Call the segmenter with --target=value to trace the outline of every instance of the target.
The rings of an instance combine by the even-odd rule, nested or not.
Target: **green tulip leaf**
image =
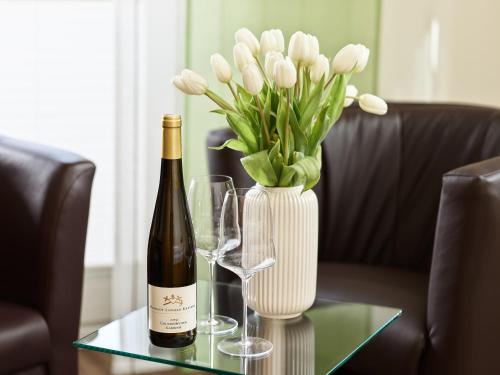
[[[309,95],[309,86],[306,78],[309,75],[305,74],[304,73],[303,78],[301,94],[298,104],[298,107],[300,111],[300,113],[303,113],[307,104]]]
[[[270,114],[270,131],[271,133],[275,131],[276,131],[276,121],[278,109],[279,101],[279,94],[275,91],[271,91],[271,95]]]
[[[240,97],[242,100],[243,101],[247,103],[251,102],[253,96],[247,92],[245,88],[239,84],[237,84],[237,92]]]
[[[284,162],[283,157],[281,153],[278,153],[275,158],[271,160],[271,163],[276,176],[279,181],[284,165]]]
[[[269,131],[271,135],[272,134],[271,121],[271,109],[272,97],[272,93],[271,88],[268,88],[266,98],[264,104],[264,108],[263,108],[265,120],[268,125],[270,129]]]
[[[345,99],[345,94],[348,78],[344,75],[336,75],[330,92],[327,115],[330,124],[329,128],[335,124],[342,112]]]
[[[314,115],[317,111],[322,98],[324,81],[324,77],[323,76],[319,83],[315,86],[303,111],[301,111],[302,115],[300,119],[300,125],[301,129],[305,129],[305,128],[309,127]]]
[[[210,113],[214,113],[216,114],[223,115],[225,116],[227,112],[227,110],[222,109],[218,108],[217,109],[211,110]]]
[[[284,163],[282,154],[280,152],[280,140],[278,139],[269,152],[268,156],[271,163],[276,176],[279,180],[283,166]]]
[[[280,140],[278,139],[272,147],[269,152],[269,159],[272,161],[278,154],[280,150]]]
[[[290,149],[295,149],[300,152],[306,152],[308,145],[308,140],[306,134],[300,126],[294,111],[290,111],[289,120],[290,125],[292,130],[294,145],[295,147]]]
[[[227,113],[227,120],[230,126],[240,139],[244,141],[248,148],[250,153],[258,151],[258,137],[254,133],[252,127],[246,119],[236,114]]]
[[[209,147],[209,149],[216,150],[221,150],[225,148],[227,148],[244,153],[246,155],[250,153],[248,148],[246,144],[243,141],[235,139],[229,139],[222,144],[223,145],[213,147]]]
[[[295,99],[293,99],[292,104],[292,108],[299,123],[300,123],[301,118],[302,116],[302,112],[301,112],[299,107]]]
[[[292,164],[296,163],[301,160],[305,157],[303,153],[301,152],[294,151],[292,154]]]
[[[275,172],[269,158],[267,150],[264,150],[259,152],[251,154],[241,159],[241,162],[244,168],[251,178],[255,180],[258,183],[264,186],[275,186],[278,182]]]
[[[345,98],[345,92],[346,86],[349,76],[343,75],[336,75],[326,104],[320,111],[312,127],[309,143],[309,154],[313,154],[316,152],[317,148],[325,138],[333,125],[336,123],[342,112]]]
[[[325,105],[321,110],[319,114],[316,119],[311,131],[311,134],[309,140],[309,156],[315,153],[317,147],[324,138],[327,132],[328,126],[326,118],[326,114],[329,107]]]
[[[285,100],[284,98],[280,100],[277,111],[276,127],[279,137],[281,141],[281,147],[283,151],[283,149],[284,143],[287,123],[286,122],[286,98]]]
[[[283,187],[288,187],[293,186],[292,183],[293,178],[295,174],[296,173],[294,169],[289,166],[283,166],[278,184],[278,186]]]
[[[293,159],[296,160],[292,165],[284,166],[281,175],[279,182],[279,186],[295,186],[303,184],[304,186],[304,191],[311,189],[312,187],[316,185],[320,178],[321,166],[321,148],[319,148],[315,156],[304,156],[299,153],[293,153]]]

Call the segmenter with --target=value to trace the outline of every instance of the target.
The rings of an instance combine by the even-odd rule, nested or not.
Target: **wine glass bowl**
[[[234,189],[227,192],[224,201],[224,206],[222,212],[220,229],[221,233],[217,263],[238,275],[242,281],[243,311],[243,324],[241,337],[228,338],[218,343],[218,347],[220,351],[229,355],[244,357],[261,357],[269,354],[272,350],[272,343],[262,338],[247,336],[247,293],[249,280],[256,274],[274,265],[276,258],[273,237],[273,222],[269,199],[266,192],[257,188],[249,189]]]
[[[193,227],[196,245],[196,252],[206,259],[209,265],[209,294],[208,298],[209,306],[208,316],[198,321],[198,326],[197,330],[199,334],[207,334],[220,335],[233,332],[237,327],[237,321],[229,317],[214,314],[214,296],[213,287],[215,267],[215,263],[218,256],[220,242],[220,229],[222,209],[226,192],[234,188],[231,177],[222,175],[207,175],[195,177],[191,180],[188,196],[188,200]],[[228,246],[232,245],[228,242]]]
[[[265,255],[261,255],[264,259],[260,260],[254,259],[248,259],[248,258],[243,251],[225,251],[227,252],[222,252],[218,259],[218,264],[234,273],[243,279],[249,279],[254,276],[257,272],[261,271],[274,265],[276,259],[266,258]],[[261,256],[255,254],[256,258]]]

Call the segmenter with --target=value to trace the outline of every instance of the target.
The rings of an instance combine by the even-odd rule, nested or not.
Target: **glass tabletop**
[[[228,336],[197,335],[195,343],[186,348],[168,349],[157,347],[149,343],[146,306],[106,325],[90,335],[76,341],[74,345],[80,348],[200,370],[218,374],[285,374],[289,375],[308,374],[330,374],[340,367],[368,342],[401,315],[401,309],[371,305],[339,302],[317,298],[314,305],[300,317],[287,320],[275,320],[262,318],[255,314],[249,315],[249,334],[270,340],[274,346],[272,353],[267,357],[260,359],[245,359],[227,356],[217,350],[217,343]],[[241,289],[239,285],[216,283],[216,313],[233,317],[241,324],[242,305],[241,296]],[[206,314],[208,305],[208,285],[204,280],[198,280],[198,314]],[[240,335],[239,327],[232,335]]]

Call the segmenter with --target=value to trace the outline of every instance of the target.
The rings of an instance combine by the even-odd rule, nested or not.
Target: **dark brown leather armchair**
[[[434,104],[401,104],[390,104],[388,115],[380,117],[365,113],[356,108],[348,108],[324,142],[322,179],[315,188],[320,204],[318,295],[336,299],[402,307],[403,316],[358,353],[341,372],[348,374],[455,375],[500,374],[500,359],[497,352],[500,333],[500,132],[500,110],[473,106]],[[237,186],[253,185],[240,166],[238,152],[225,151],[208,151],[211,173],[232,175]],[[232,132],[226,129],[210,132],[208,139],[209,146],[220,145]]]
[[[78,374],[76,349],[72,348],[72,341],[77,338],[81,303],[83,264],[90,195],[95,166],[90,162],[72,153],[8,138],[0,137],[0,374],[39,375],[43,374],[60,375]]]

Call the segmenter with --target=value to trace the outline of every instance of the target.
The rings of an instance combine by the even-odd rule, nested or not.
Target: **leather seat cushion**
[[[0,301],[0,374],[6,374],[23,371],[42,364],[49,360],[50,350],[50,339],[48,327],[43,317],[33,309],[19,305]]]
[[[387,306],[398,307],[403,310],[402,316],[382,332],[356,354],[344,367],[339,373],[399,375],[412,375],[418,373],[418,365],[425,346],[426,336],[426,316],[428,275],[416,272],[373,266],[336,263],[326,263],[320,262],[318,267],[318,285],[317,296],[341,301],[366,303]]]
[[[45,365],[39,365],[35,367],[34,367],[24,370],[19,371],[12,375],[47,375],[47,366]]]

